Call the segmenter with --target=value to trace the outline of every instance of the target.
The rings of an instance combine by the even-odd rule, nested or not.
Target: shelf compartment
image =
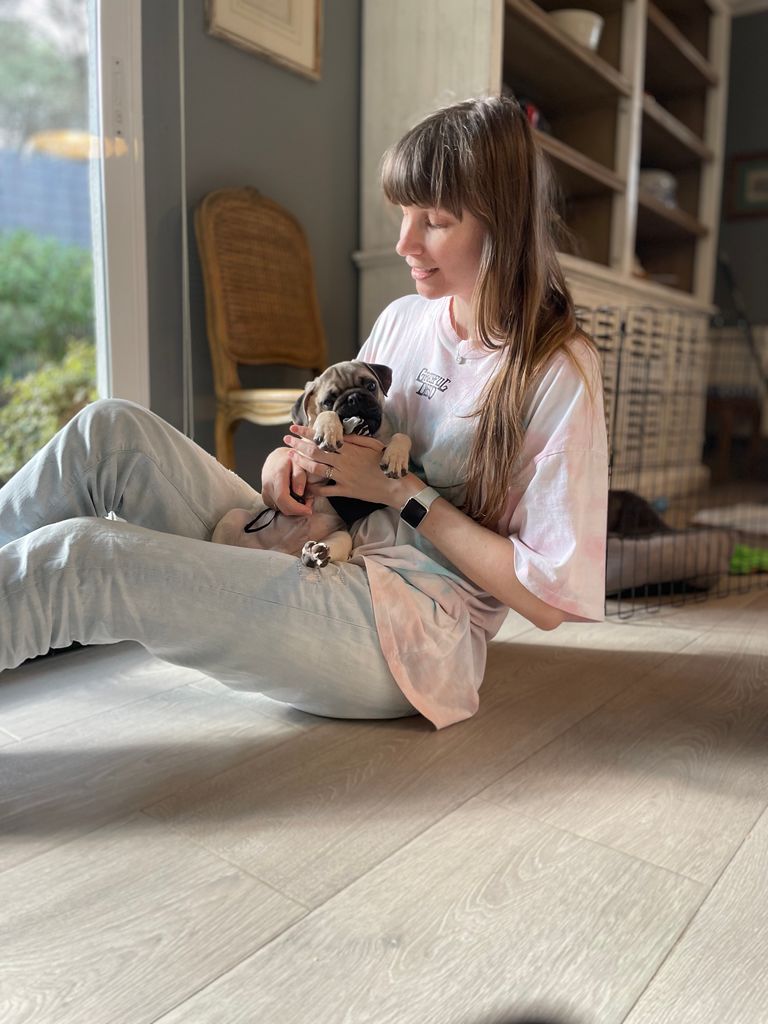
[[[548,107],[554,112],[580,108],[585,104],[597,104],[618,96],[629,96],[631,92],[630,82],[604,59],[572,40],[555,25],[544,10],[531,0],[505,0],[504,80],[518,92],[524,91],[540,105],[545,116],[549,116]]]
[[[698,51],[706,59],[710,51],[710,29],[713,12],[709,5],[701,0],[655,0],[657,8],[672,22],[679,31]]]
[[[649,2],[648,7],[645,77],[645,88],[657,98],[683,94],[718,85],[719,77],[712,65],[680,31],[653,3]]]
[[[624,0],[590,0],[589,5],[589,10],[599,14],[604,17],[610,16],[612,14],[621,14]],[[538,6],[548,12],[561,9],[566,6],[562,0],[540,0]]]
[[[603,106],[594,106],[577,111],[573,110],[553,114],[549,117],[551,136],[587,158],[606,168],[616,172],[617,128],[620,115],[618,99]]]
[[[676,290],[691,293],[694,285],[694,271],[696,256],[696,242],[694,238],[659,241],[637,241],[637,254],[643,266],[647,280]]]
[[[624,0],[590,0],[588,5],[589,10],[602,16],[604,22],[599,44],[596,54],[610,65],[614,69],[621,70],[622,50],[622,23],[624,15]],[[537,5],[549,14],[566,6],[562,0],[536,0]]]
[[[644,190],[640,189],[638,195],[637,238],[638,242],[661,240],[687,240],[706,237],[709,233],[709,229],[695,218],[677,207],[669,207]]]
[[[664,13],[672,15],[676,17],[687,17],[695,14],[710,17],[712,13],[712,6],[705,0],[656,0],[658,6]]]
[[[602,194],[608,191],[620,193],[625,190],[626,184],[615,172],[577,151],[562,141],[542,132],[536,131],[537,140],[552,161],[559,181],[566,196],[576,198],[580,198]]]
[[[652,96],[645,94],[642,101],[643,120],[642,125],[642,163],[646,166],[653,166],[671,170],[700,162],[710,162],[715,155],[709,146],[689,128],[663,107]]]
[[[584,197],[571,196],[566,199],[563,217],[570,236],[561,240],[560,251],[594,263],[610,266],[610,253],[612,210],[614,199],[614,193],[606,192],[601,195],[583,196]]]

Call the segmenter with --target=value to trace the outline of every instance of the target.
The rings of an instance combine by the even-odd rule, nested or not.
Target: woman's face
[[[480,221],[465,209],[461,221],[447,211],[440,209],[429,209],[413,206],[403,206],[400,236],[395,251],[407,261],[418,293],[427,299],[455,295],[469,305],[479,271],[485,231]]]

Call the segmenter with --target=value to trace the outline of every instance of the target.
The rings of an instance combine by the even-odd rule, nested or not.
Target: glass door
[[[141,75],[140,0],[0,0],[0,353],[0,486],[83,405],[99,396],[125,397],[149,405]]]

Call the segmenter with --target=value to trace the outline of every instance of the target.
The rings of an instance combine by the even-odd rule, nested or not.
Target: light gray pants
[[[392,718],[416,713],[395,683],[380,649],[366,574],[362,567],[346,564],[310,571],[294,556],[209,543],[213,526],[228,509],[256,505],[260,495],[169,424],[140,406],[122,400],[101,400],[85,408],[0,490],[0,672],[52,648],[133,640],[161,659],[198,670],[234,688],[257,691],[317,715],[350,718]],[[127,522],[104,519],[112,511]]]

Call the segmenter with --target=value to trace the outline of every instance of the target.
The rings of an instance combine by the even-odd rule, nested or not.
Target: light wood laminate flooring
[[[308,716],[257,695],[234,692],[195,672],[168,666],[130,644],[68,652],[0,675],[0,1021],[8,1024],[504,1024],[527,1013],[566,1024],[768,1024],[768,593],[764,590],[602,624],[568,624],[544,634],[513,614],[491,646],[478,716],[438,733],[421,718],[387,722],[346,722]]]

